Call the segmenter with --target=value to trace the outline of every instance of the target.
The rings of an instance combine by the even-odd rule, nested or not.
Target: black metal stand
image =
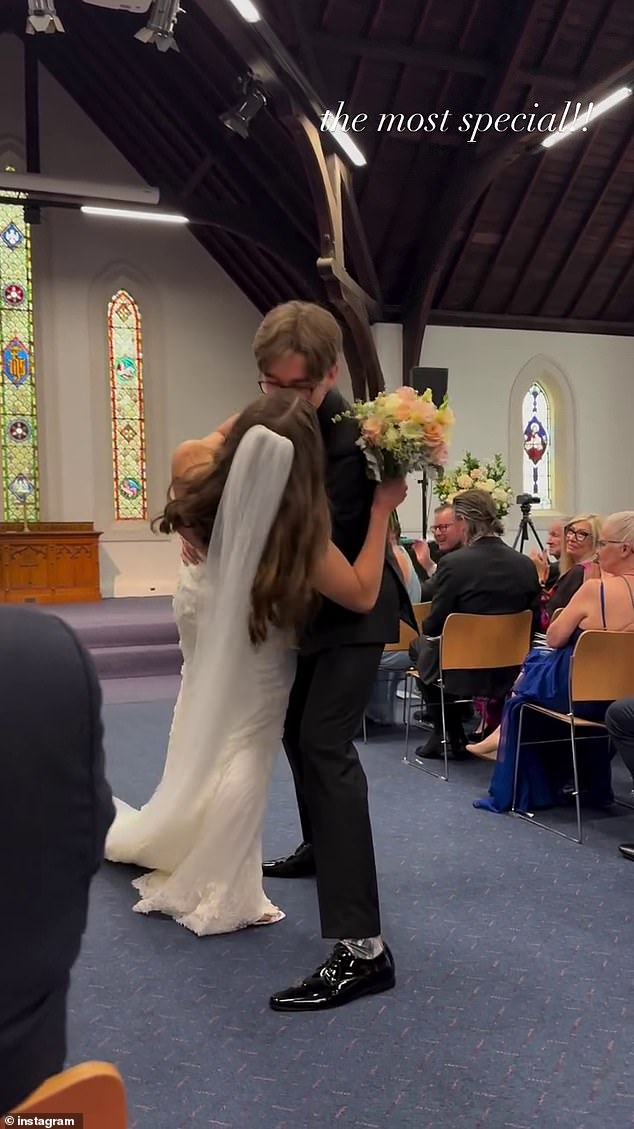
[[[517,549],[519,544],[519,551],[522,552],[529,539],[529,532],[532,534],[540,548],[543,552],[544,547],[530,515],[530,506],[522,504],[521,508],[522,516],[515,540],[513,544],[513,549]]]
[[[423,477],[417,481],[421,489],[421,496],[422,518],[421,524],[422,534],[422,540],[426,540],[428,529],[428,496],[429,482],[427,472],[423,470]]]

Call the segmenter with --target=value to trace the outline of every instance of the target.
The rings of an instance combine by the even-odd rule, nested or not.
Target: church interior
[[[190,0],[31,0],[3,0],[0,4],[0,482],[0,604],[62,618],[91,655],[102,692],[106,774],[113,793],[141,807],[160,782],[183,660],[171,604],[182,565],[180,538],[155,531],[170,488],[172,452],[185,441],[207,434],[260,395],[252,342],[263,316],[295,298],[329,308],[342,328],[344,348],[336,384],[349,402],[407,387],[442,389],[455,416],[447,469],[500,461],[505,543],[527,553],[543,551],[550,528],[634,510],[631,424],[634,399],[634,5],[628,0]],[[314,881],[265,880],[286,914],[274,927],[199,938],[162,914],[133,914],[135,868],[104,862],[92,882],[87,926],[71,978],[66,1066],[107,1062],[102,1103],[88,1082],[84,1107],[42,1097],[40,1113],[84,1115],[83,1129],[182,1129],[189,1125],[274,1129],[335,1125],[358,1129],[626,1129],[633,1124],[632,872],[616,847],[634,840],[634,777],[618,753],[611,762],[614,803],[583,810],[584,842],[574,841],[574,803],[544,813],[550,829],[473,807],[489,786],[493,766],[483,757],[459,759],[446,778],[423,771],[405,744],[421,721],[403,674],[389,718],[365,716],[355,744],[368,779],[384,928],[397,962],[397,988],[321,1015],[285,1016],[269,1011],[267,996],[323,951]],[[291,772],[280,750],[265,816],[263,858],[293,850],[300,835]],[[406,548],[431,538],[443,488],[415,471],[397,518]],[[515,498],[537,498],[525,512]]]

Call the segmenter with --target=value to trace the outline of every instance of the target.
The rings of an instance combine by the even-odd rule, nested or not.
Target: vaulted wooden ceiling
[[[381,287],[383,319],[404,321],[412,360],[426,323],[548,328],[634,334],[634,96],[582,132],[547,151],[539,148],[540,134],[486,132],[472,145],[457,129],[464,113],[512,114],[539,106],[538,113],[561,113],[566,101],[599,97],[634,77],[634,3],[630,0],[257,0],[260,11],[326,105],[369,116],[357,139],[369,163],[353,174],[360,215]],[[237,80],[245,72],[245,24],[225,0],[188,0],[175,28],[180,52],[160,53],[132,38],[147,18],[93,7],[78,0],[55,0],[67,33],[25,38],[47,68],[146,181],[205,224],[193,229],[197,238],[261,310],[294,295],[324,300],[323,284],[316,269],[319,241],[311,194],[293,138],[276,114],[274,100],[254,119],[247,142],[227,131],[218,116],[237,102]],[[380,113],[427,114],[452,113],[446,132],[376,132]],[[2,0],[0,28],[24,35],[26,0]]]

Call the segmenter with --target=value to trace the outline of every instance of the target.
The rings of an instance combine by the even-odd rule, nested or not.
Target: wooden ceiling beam
[[[404,377],[419,363],[427,320],[431,309],[441,270],[461,217],[469,206],[476,203],[493,180],[502,160],[508,159],[504,145],[492,155],[474,161],[466,145],[454,154],[447,181],[452,185],[437,210],[428,217],[433,231],[422,240],[413,286],[408,297],[403,332],[403,355]],[[474,111],[494,113],[509,84],[515,77],[536,11],[532,0],[517,0],[499,44],[497,67],[485,83]]]
[[[634,133],[629,133],[620,145],[609,167],[600,191],[587,210],[581,223],[576,229],[569,241],[568,249],[556,272],[549,280],[538,301],[538,307],[546,305],[568,269],[578,248],[583,241],[596,216],[602,207],[615,179],[620,173],[622,167],[627,157],[634,137]]]
[[[429,324],[439,326],[473,327],[566,332],[576,333],[611,334],[621,336],[634,336],[634,320],[624,321],[600,321],[593,319],[575,319],[555,317],[508,314],[485,314],[472,311],[441,310],[435,308],[430,313]]]
[[[524,283],[526,278],[531,276],[531,269],[542,250],[546,246],[576,184],[579,177],[601,134],[601,125],[595,125],[594,129],[583,146],[579,150],[577,157],[569,173],[563,189],[556,198],[553,206],[541,225],[537,238],[532,244],[529,250],[517,272],[517,277],[512,289],[505,302],[505,312],[512,313],[511,308],[518,292]],[[537,312],[539,304],[532,311]]]
[[[629,282],[630,278],[634,271],[634,258],[631,258],[624,266],[618,275],[606,298],[596,312],[596,317],[602,321],[605,314],[615,302],[625,288],[626,282]],[[634,286],[631,282],[629,293],[634,294]]]
[[[405,306],[404,345],[403,349],[405,372],[418,362],[424,334],[425,319],[431,308],[441,269],[455,235],[456,227],[467,208],[478,200],[479,196],[500,172],[526,150],[531,135],[524,135],[500,144],[492,154],[476,160],[469,166],[460,167],[460,150],[455,155],[456,165],[447,178],[452,185],[435,214],[430,217],[431,232],[423,245],[419,265],[413,277],[418,281],[418,292],[408,298]],[[630,47],[611,67],[609,71],[596,75],[583,90],[577,93],[576,100],[586,102],[597,97],[622,79],[634,66],[634,56]],[[510,40],[511,30],[510,25],[507,34],[507,53],[514,51]],[[501,90],[509,79],[508,75],[498,85]],[[621,158],[625,156],[626,149],[621,151]]]
[[[312,85],[322,98],[325,96],[326,86],[323,74],[318,62],[314,44],[309,34],[304,14],[302,10],[303,0],[284,0],[290,11],[290,17],[299,49],[300,55],[311,81]]]
[[[360,57],[356,61],[354,76],[346,94],[346,101],[348,105],[354,106],[358,87],[359,87],[364,70],[366,60]],[[374,32],[379,19],[383,10],[383,3],[381,2],[375,5],[366,24],[365,38],[371,38]]]
[[[513,208],[511,217],[504,230],[497,246],[492,260],[487,266],[487,277],[483,285],[480,289],[480,302],[484,301],[486,291],[493,279],[494,274],[523,218],[526,206],[533,192],[543,168],[546,152],[535,159],[534,167],[517,203]]]
[[[44,44],[51,63],[56,64],[60,51],[66,54],[59,77],[62,82],[68,74],[77,73],[75,99],[89,111],[98,126],[146,180],[155,180],[163,189],[168,183],[171,197],[177,201],[182,187],[182,169],[201,167],[200,148],[179,121],[172,119],[175,104],[158,89],[140,89],[131,85],[132,76],[124,64],[116,77],[117,90],[127,102],[126,113],[113,114],[103,102],[102,94],[105,78],[102,72],[102,56],[91,57],[87,42],[76,28],[74,36],[84,47],[79,53],[68,44]],[[244,195],[244,179],[237,175],[231,190],[235,202],[228,204],[207,199],[207,190],[202,182],[197,187],[200,213],[191,215],[195,228],[204,225],[221,229],[255,244],[287,265],[315,297],[324,294],[315,267],[314,251],[291,236],[281,218],[284,213],[273,212],[264,200],[255,208],[252,200]],[[90,67],[81,65],[81,75],[74,64],[81,59],[90,60]],[[115,48],[106,30],[105,44],[109,51]],[[92,89],[90,104],[86,104],[86,93]],[[155,114],[157,107],[161,115],[159,128]],[[163,126],[171,122],[169,135]],[[136,115],[139,122],[131,127]]]
[[[296,139],[312,192],[319,225],[321,254],[317,262],[317,268],[322,279],[330,302],[338,312],[346,329],[346,356],[356,397],[366,387],[370,396],[376,396],[384,387],[384,380],[374,338],[371,331],[371,320],[379,319],[382,313],[380,304],[351,277],[346,267],[345,256],[346,245],[343,200],[347,169],[337,155],[326,156],[323,147],[323,135],[314,123],[305,115],[295,112],[288,117],[288,126]]]
[[[394,212],[394,216],[410,215],[420,193],[418,173],[419,167],[424,167],[427,160],[426,146],[420,145],[420,138],[408,132],[408,136],[417,141],[419,148],[410,170],[410,175],[403,178],[403,183]],[[455,76],[451,73],[445,73],[442,78],[434,98],[434,111],[443,113],[451,82]],[[473,0],[467,17],[463,24],[458,44],[459,52],[467,41],[479,10],[479,0]],[[449,144],[454,147],[462,142],[456,135],[441,132],[433,135],[434,143]],[[392,233],[392,227],[388,225],[376,255],[377,262],[380,262],[385,252]],[[376,161],[380,160],[381,151],[379,147],[374,159]],[[419,33],[425,27],[419,25]],[[370,181],[368,177],[366,188]]]
[[[481,300],[494,273],[506,250],[524,212],[524,208],[532,193],[543,167],[546,151],[536,159],[532,174],[526,184],[518,203],[514,208],[510,219],[499,242],[492,260],[487,265],[486,277],[482,286],[478,279],[478,293]],[[551,30],[546,48],[542,55],[540,62],[540,68],[546,67],[556,44],[561,29],[564,25],[569,13],[569,9],[576,0],[560,0],[554,24]],[[532,87],[526,95],[526,103],[530,102],[532,95]],[[463,244],[463,253],[467,250],[467,245]],[[438,305],[443,305],[441,299]]]
[[[583,73],[590,64],[593,52],[596,46],[601,43],[604,32],[614,10],[614,0],[603,0],[603,5],[599,6],[597,0],[594,1],[597,2],[597,17],[591,30],[588,35],[586,48],[580,65],[578,69]]]
[[[382,305],[381,286],[369,246],[365,229],[359,210],[354,190],[353,182],[348,169],[343,169],[343,206],[345,222],[344,227],[344,234],[349,247],[355,274],[361,286],[374,300],[377,304]]]
[[[393,96],[389,101],[389,106],[399,106],[402,95],[403,87],[407,77],[408,68],[405,64],[401,69],[394,90]],[[433,0],[427,0],[425,2],[412,39],[413,44],[423,33]],[[377,146],[372,156],[373,167],[379,167],[386,145],[389,141],[391,134],[379,135]],[[351,106],[355,106],[356,84],[363,69],[364,60],[360,58],[354,84],[347,98]],[[365,192],[369,190],[372,177],[367,177],[365,183]],[[420,145],[420,138],[413,134],[408,135]],[[438,134],[442,138],[448,135],[442,134]]]
[[[579,305],[587,285],[599,262],[603,259],[609,257],[611,249],[621,237],[624,230],[631,224],[632,212],[632,202],[630,198],[620,211],[619,215],[611,227],[604,244],[593,257],[590,265],[582,274],[573,296],[567,305],[564,315],[574,317],[575,311]]]
[[[445,70],[457,73],[488,79],[496,67],[488,60],[466,54],[384,40],[373,41],[357,36],[341,35],[314,29],[310,34],[314,47],[325,53],[342,54],[349,56],[358,56],[369,61],[395,63],[427,70]],[[566,75],[528,67],[520,67],[515,77],[516,82],[560,92],[564,97],[574,90],[581,75]]]

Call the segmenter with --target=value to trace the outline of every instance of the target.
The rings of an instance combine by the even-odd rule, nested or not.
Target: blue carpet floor
[[[590,818],[587,844],[580,847],[510,817],[474,810],[471,801],[485,790],[490,767],[478,761],[456,766],[453,783],[441,783],[403,764],[397,738],[379,732],[361,750],[369,776],[386,935],[396,955],[398,978],[396,990],[322,1015],[287,1017],[269,1011],[268,994],[316,966],[323,952],[313,881],[269,883],[271,895],[288,914],[282,923],[229,936],[199,939],[167,919],[133,914],[132,868],[106,864],[94,883],[89,927],[73,980],[69,1061],[98,1058],[116,1062],[126,1080],[131,1128],[160,1129],[207,1125],[245,1129],[302,1129],[309,1126],[438,1129],[628,1129],[634,1125],[634,867],[617,854],[616,843],[634,839],[634,812]],[[134,804],[147,799],[160,775],[171,712],[170,701],[106,705],[108,772],[115,791]],[[285,852],[299,839],[287,764],[280,758],[270,802],[265,841],[266,851]],[[619,783],[628,783],[620,765]]]

